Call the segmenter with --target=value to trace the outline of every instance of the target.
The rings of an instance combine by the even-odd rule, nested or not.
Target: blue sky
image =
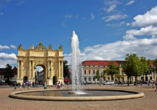
[[[31,44],[35,46],[39,44],[40,41],[42,41],[43,45],[47,47],[51,43],[53,45],[53,49],[58,49],[59,44],[63,44],[65,60],[68,60],[70,65],[71,42],[72,32],[74,29],[77,35],[78,35],[80,44],[80,48],[82,55],[82,60],[124,60],[126,53],[136,53],[139,57],[143,56],[150,59],[155,59],[157,55],[157,0],[137,0],[44,0],[0,0],[0,67],[4,67],[8,63],[14,66],[17,66],[17,46],[21,43],[24,49],[28,49]]]

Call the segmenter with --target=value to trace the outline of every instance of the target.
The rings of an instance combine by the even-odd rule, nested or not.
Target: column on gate
[[[29,80],[31,77],[31,60],[29,60]]]
[[[51,68],[51,79],[53,77],[52,72],[52,61],[50,61],[51,65],[50,70]]]
[[[48,59],[48,63],[47,72],[47,77],[49,77],[49,61]]]
[[[60,79],[60,61],[58,61],[58,73]]]
[[[63,60],[61,66],[62,66],[62,70],[61,75],[62,73],[61,77],[63,78]]]
[[[22,71],[23,67],[22,69],[23,63],[21,59],[21,77],[23,80],[23,73]]]
[[[32,79],[33,77],[35,81],[35,77],[34,66],[34,61],[32,61]]]
[[[17,67],[18,70],[17,74],[18,72],[17,76],[18,80],[20,78],[20,74],[19,70],[20,66],[19,64],[19,60],[17,60],[18,65],[18,69]]]

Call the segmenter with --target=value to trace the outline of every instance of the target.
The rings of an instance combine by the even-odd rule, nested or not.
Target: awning
[[[64,79],[64,81],[71,81],[68,79]]]
[[[5,80],[0,80],[0,82],[5,82]]]

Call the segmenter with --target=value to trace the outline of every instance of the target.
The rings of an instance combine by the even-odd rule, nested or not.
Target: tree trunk
[[[129,75],[127,81],[129,87]]]
[[[137,88],[137,76],[135,76],[135,84]]]

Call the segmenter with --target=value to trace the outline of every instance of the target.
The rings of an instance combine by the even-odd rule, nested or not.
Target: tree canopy
[[[113,75],[118,74],[120,73],[119,66],[114,65],[114,62],[113,61],[109,62],[108,68],[109,67],[107,70],[106,68],[106,72],[109,76],[110,74],[113,79]]]
[[[9,63],[8,65],[7,63],[6,68],[4,72],[4,77],[8,79],[6,80],[9,81],[9,78],[15,77],[14,76],[13,70],[11,65],[10,67]]]
[[[63,62],[63,69],[64,73],[62,74],[64,74],[64,78],[67,77],[69,78],[69,68],[67,64],[69,63],[65,60]]]

